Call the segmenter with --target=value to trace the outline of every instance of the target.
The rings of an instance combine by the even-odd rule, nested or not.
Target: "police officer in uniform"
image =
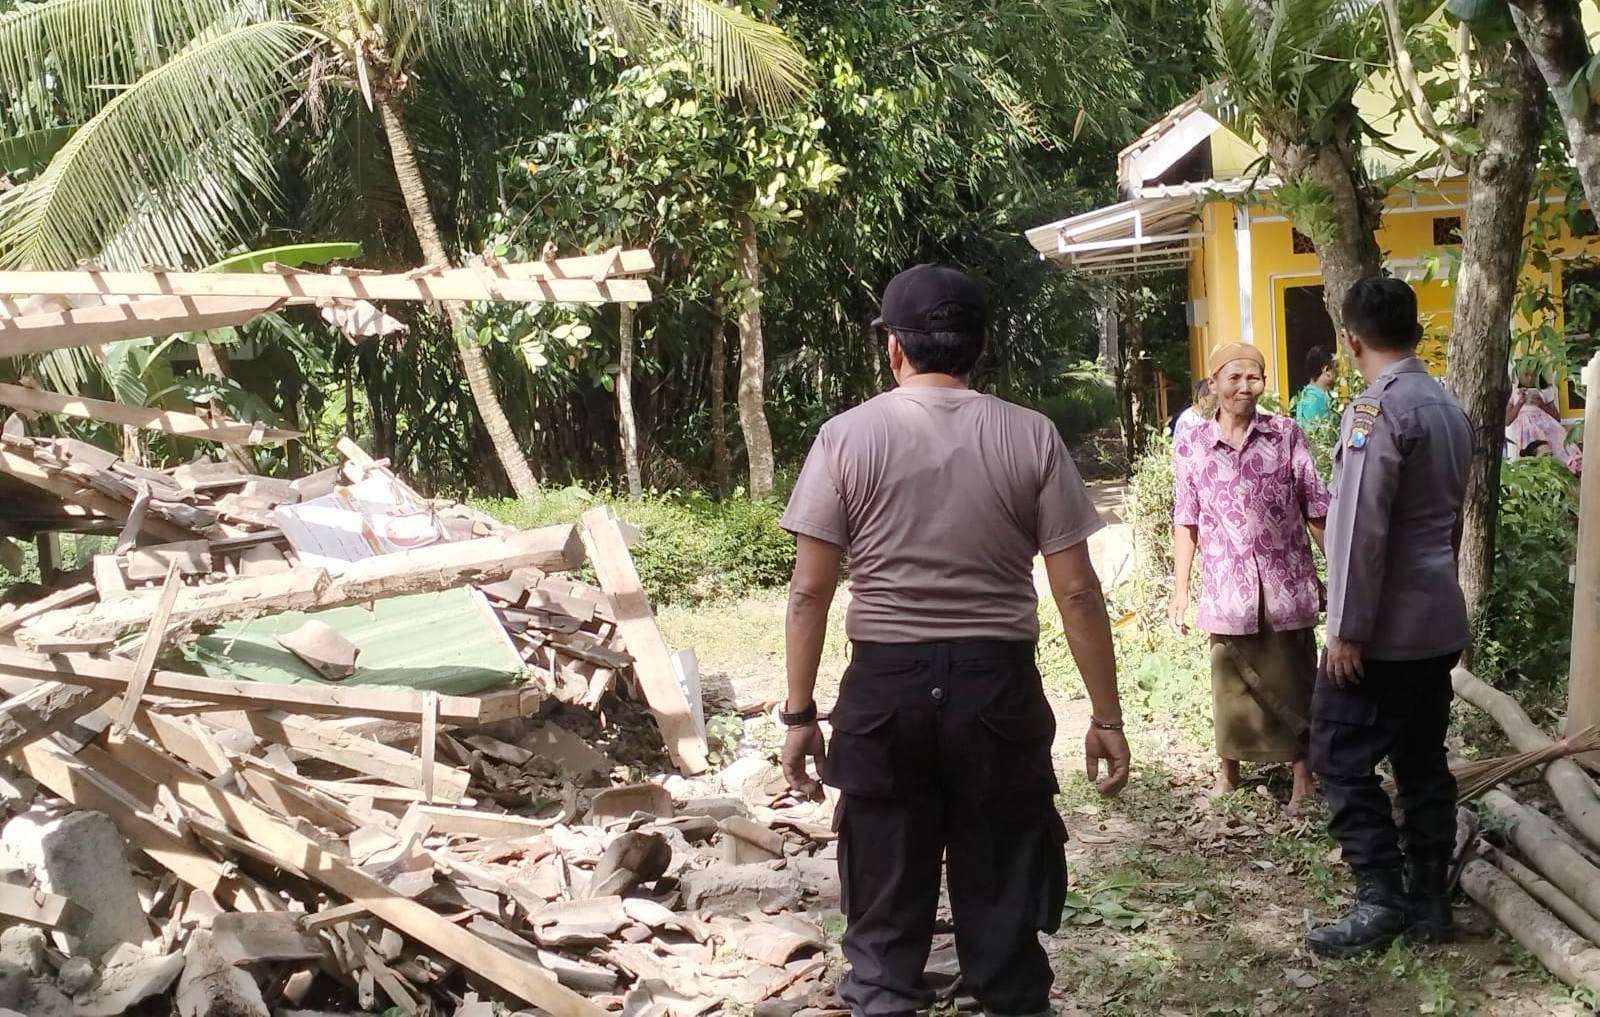
[[[829,420],[818,433],[781,522],[798,540],[786,622],[788,689],[783,767],[793,788],[815,794],[806,759],[818,758],[823,779],[842,793],[838,818],[845,956],[851,967],[839,993],[856,1017],[908,1017],[936,1001],[923,982],[945,863],[963,987],[994,1017],[1048,1015],[1053,971],[1038,935],[1058,928],[1066,890],[1063,823],[1052,802],[1057,786],[1051,751],[1055,723],[1034,659],[1039,620],[1032,564],[1040,554],[1094,712],[1083,740],[1086,769],[1103,794],[1115,794],[1128,779],[1129,755],[1122,728],[1110,626],[1086,541],[1102,525],[1060,436],[1047,417],[968,387],[984,343],[986,303],[979,283],[951,267],[922,264],[896,276],[884,293],[877,332],[897,386]],[[833,743],[824,747],[813,690],[842,560],[850,562],[851,597],[845,625],[853,653],[831,716]]]
[[[1330,828],[1355,876],[1356,903],[1345,919],[1310,932],[1307,945],[1322,956],[1348,956],[1384,948],[1398,936],[1432,943],[1453,938],[1448,876],[1453,846],[1456,784],[1447,764],[1445,741],[1452,691],[1450,673],[1469,640],[1466,610],[1457,575],[1460,524],[1472,439],[1468,417],[1414,354],[1420,335],[1415,293],[1400,279],[1368,277],[1348,293],[1342,313],[1355,363],[1370,385],[1344,412],[1326,532],[1328,575],[1327,647],[1313,696],[1310,760],[1330,807]],[[1396,831],[1392,805],[1373,769],[1386,757],[1392,764],[1405,829]]]

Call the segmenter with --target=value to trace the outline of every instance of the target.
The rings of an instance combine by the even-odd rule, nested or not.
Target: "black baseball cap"
[[[896,275],[884,289],[879,316],[873,320],[872,326],[918,333],[952,331],[982,333],[986,325],[987,303],[982,286],[967,274],[949,266],[929,263],[914,266]]]

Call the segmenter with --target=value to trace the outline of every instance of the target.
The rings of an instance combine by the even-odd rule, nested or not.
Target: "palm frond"
[[[427,0],[422,2],[382,0],[379,5],[395,23],[385,25],[385,35],[397,44],[408,38],[432,56],[449,56],[468,64],[486,52],[504,53],[543,45],[566,29],[576,31],[593,22],[611,29],[624,46],[638,53],[650,52],[664,43],[676,43],[724,94],[748,92],[763,109],[775,109],[803,95],[810,87],[809,67],[803,54],[782,30],[739,9],[713,0]]]
[[[258,151],[213,144],[218,137],[268,125],[271,111],[292,82],[295,63],[313,37],[305,28],[285,21],[269,21],[221,31],[193,43],[111,100],[69,140],[38,179],[24,187],[0,222],[0,264],[40,268],[68,264],[101,251],[156,196],[182,181],[204,179],[204,190],[185,206],[173,208],[151,227],[163,237],[163,256],[171,261],[212,260],[229,244],[236,224],[228,212],[273,184]],[[208,175],[197,172],[196,157],[207,156]]]
[[[76,130],[76,126],[61,126],[23,133],[0,141],[0,170],[15,179],[34,174],[42,170]]]
[[[238,18],[262,7],[261,0],[48,0],[22,5],[0,16],[0,89],[16,95],[48,80],[52,98],[73,119],[85,119],[108,100],[108,89],[126,84],[161,65],[174,52],[207,27]],[[34,110],[36,120],[50,113],[48,108]]]

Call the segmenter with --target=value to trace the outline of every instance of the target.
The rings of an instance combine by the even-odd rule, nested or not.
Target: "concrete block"
[[[45,968],[45,956],[47,941],[45,931],[36,927],[17,925],[0,931],[0,963],[6,963],[19,968],[34,976],[42,974]]]
[[[120,943],[142,943],[152,935],[127,857],[127,842],[107,815],[89,810],[58,813],[30,810],[9,820],[0,834],[0,843],[27,868],[40,889],[68,898],[90,913],[90,920],[81,936],[64,937],[69,952],[96,957]]]

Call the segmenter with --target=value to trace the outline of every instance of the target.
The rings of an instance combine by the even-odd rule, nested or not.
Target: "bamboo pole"
[[[1568,707],[1566,730],[1573,733],[1600,721],[1600,443],[1593,439],[1600,434],[1600,353],[1596,353],[1586,369],[1585,378],[1587,402],[1584,427],[1585,468],[1582,473],[1572,629]],[[1589,753],[1584,759],[1600,763],[1600,753]]]

